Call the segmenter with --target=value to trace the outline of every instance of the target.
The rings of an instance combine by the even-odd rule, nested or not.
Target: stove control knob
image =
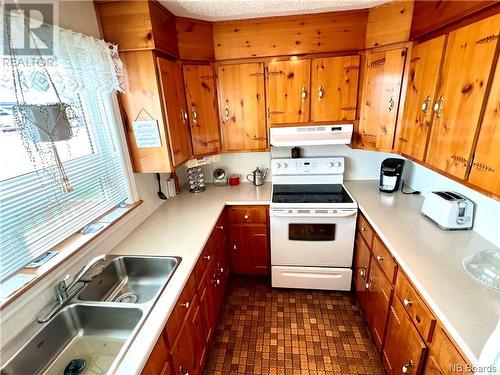
[[[283,162],[283,168],[285,168],[285,170],[288,166],[289,165],[285,162],[284,164]]]
[[[276,168],[279,169],[283,166],[282,165],[279,161],[276,165]]]
[[[329,163],[329,167],[332,168],[340,168],[341,166],[341,165],[340,161],[334,161],[333,163],[333,161]]]

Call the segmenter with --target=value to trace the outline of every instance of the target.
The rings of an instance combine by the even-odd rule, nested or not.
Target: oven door
[[[355,233],[357,210],[352,210],[343,210],[337,214],[322,216],[304,215],[296,214],[289,216],[282,214],[275,214],[271,211],[270,223],[271,227],[271,265],[296,266],[351,267],[352,263]]]

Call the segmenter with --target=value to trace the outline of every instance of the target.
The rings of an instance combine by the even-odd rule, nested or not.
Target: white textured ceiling
[[[381,4],[389,0],[159,0],[163,5],[173,13],[178,16],[187,17],[212,21],[241,19],[262,17],[325,12],[366,8]]]

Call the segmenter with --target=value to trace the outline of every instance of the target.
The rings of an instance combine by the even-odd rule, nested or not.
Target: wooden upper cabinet
[[[191,136],[194,156],[197,157],[217,153],[221,151],[219,129],[217,116],[215,84],[213,70],[210,65],[183,65],[183,71],[188,112],[191,128]]]
[[[393,147],[396,124],[406,53],[406,48],[401,48],[387,51],[373,52],[368,53],[366,57],[365,74],[363,86],[360,121],[358,131],[358,145],[363,148],[376,149],[383,151],[390,151]]]
[[[263,63],[250,63],[248,64],[220,65],[217,70],[219,102],[219,112],[221,120],[221,128],[223,147],[223,151],[261,151],[267,149],[267,133],[265,109],[264,68]]]
[[[167,113],[168,121],[168,133],[173,166],[175,167],[190,159],[192,154],[191,141],[189,129],[189,124],[185,99],[184,85],[182,78],[182,70],[179,64],[159,57],[157,61],[160,82],[164,105]]]
[[[432,108],[435,98],[435,93],[438,81],[446,36],[443,35],[436,38],[417,45],[413,48],[409,68],[409,77],[405,102],[403,120],[401,124],[401,130],[397,140],[398,150],[401,154],[406,155],[418,160],[423,161],[425,156],[426,147],[432,123]]]
[[[389,319],[382,360],[385,368],[388,375],[405,374],[420,374],[422,370],[427,348],[407,314],[401,302],[397,298],[393,298],[393,303],[390,309]]]
[[[310,59],[304,59],[302,60],[290,60],[269,62],[267,66],[267,111],[268,119],[270,124],[282,124],[308,122],[309,120],[310,94],[309,90],[310,86]]]
[[[500,154],[499,150],[500,140],[500,63],[497,62],[496,70],[494,79],[489,96],[484,117],[482,123],[471,169],[469,177],[469,182],[486,190],[500,196]]]
[[[175,57],[179,56],[176,32],[175,16],[164,7],[155,1],[94,1],[99,21],[103,36],[106,41],[118,44],[120,51],[126,51],[146,49],[157,49],[167,53]]]
[[[426,161],[430,165],[456,177],[464,179],[467,171],[472,154],[474,141],[483,102],[498,39],[500,19],[500,13],[494,16],[456,30],[449,34],[441,80],[433,109],[435,113]]]
[[[350,56],[312,59],[311,100],[311,121],[329,121],[346,120],[350,121],[355,120],[356,114],[358,87],[358,80],[360,59],[360,55]]]

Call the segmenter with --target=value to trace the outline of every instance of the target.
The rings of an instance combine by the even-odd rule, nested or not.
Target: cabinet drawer
[[[164,330],[164,334],[166,334],[167,341],[171,344],[173,343],[180,328],[185,317],[192,299],[195,293],[195,287],[196,283],[194,273],[194,271],[189,278],[168,320]]]
[[[401,270],[399,270],[397,275],[396,288],[396,293],[402,302],[405,309],[421,335],[426,342],[430,342],[436,323],[436,319],[415,290]]]
[[[373,238],[374,236],[374,232],[371,226],[366,219],[362,213],[358,217],[358,222],[357,227],[362,236],[370,248],[372,245]]]
[[[378,237],[375,237],[373,241],[372,254],[373,252],[373,258],[380,266],[384,272],[391,284],[394,284],[395,279],[397,270],[397,265],[396,263],[385,246]]]
[[[259,223],[266,224],[268,221],[267,206],[233,206],[229,208],[229,216],[230,224],[245,223]]]

